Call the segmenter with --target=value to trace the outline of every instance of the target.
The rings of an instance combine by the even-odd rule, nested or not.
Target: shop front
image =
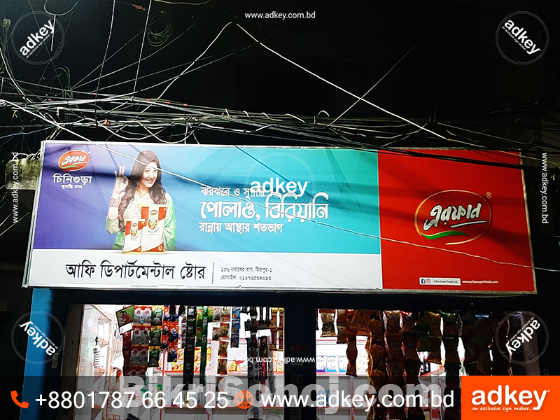
[[[27,350],[38,362],[26,364],[25,401],[47,398],[21,413],[23,419],[293,419],[461,419],[460,376],[540,374],[538,359],[547,339],[545,328],[538,329],[522,346],[512,347],[516,334],[532,321],[538,311],[520,155],[500,152],[420,150],[389,154],[341,149],[200,147],[138,144],[56,142],[44,142],[41,181],[36,199],[25,286],[35,288],[31,317],[49,337],[56,319],[64,329],[60,343],[53,342],[53,355],[38,347]],[[409,387],[429,405],[398,404],[399,389],[405,398]],[[285,395],[310,399],[283,399]]]

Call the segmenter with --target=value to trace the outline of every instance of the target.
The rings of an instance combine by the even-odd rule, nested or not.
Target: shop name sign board
[[[382,166],[385,156],[372,152],[323,148],[232,147],[48,141],[43,144],[43,164],[35,206],[25,284],[29,286],[87,288],[195,289],[377,291],[396,289],[434,291],[535,291],[532,270],[517,269],[516,274],[524,274],[516,284],[507,284],[498,270],[488,278],[499,283],[475,283],[464,277],[464,268],[455,264],[456,254],[428,249],[430,269],[404,266],[403,261],[414,262],[407,254],[416,250],[414,245],[408,245],[385,263],[385,258],[394,251],[382,237],[398,239],[402,232],[384,234],[385,224],[395,223],[394,216],[414,237],[407,238],[414,244],[428,242],[436,248],[462,249],[493,235],[493,227],[497,220],[499,232],[503,233],[502,218],[496,216],[496,207],[481,195],[479,186],[468,191],[459,176],[452,187],[445,177],[438,192],[430,190],[412,206],[399,202],[400,196],[380,185],[383,176],[390,186],[393,161]],[[526,220],[524,225],[512,227],[512,234],[519,235],[524,261],[531,265]],[[519,177],[518,195],[514,210],[526,215],[520,170],[497,168]],[[418,158],[418,170],[427,163],[433,171],[434,163]],[[486,273],[484,262],[468,261]],[[458,279],[458,284],[448,284],[440,279]],[[415,194],[415,178],[407,188]],[[477,253],[489,251],[481,243]],[[435,255],[439,258],[437,270],[433,265]],[[479,276],[471,280],[485,280]]]

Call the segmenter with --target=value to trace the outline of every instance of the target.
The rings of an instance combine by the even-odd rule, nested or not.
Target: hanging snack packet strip
[[[167,350],[169,344],[170,322],[170,307],[171,306],[168,305],[164,306],[162,326],[161,339],[160,349],[163,350]]]
[[[507,339],[509,326],[509,319],[504,311],[493,311],[490,316],[498,323],[496,333],[492,338],[492,342],[490,346],[492,357],[492,376],[505,376],[509,375],[510,367],[510,361],[501,354],[497,346],[496,339],[497,338],[499,343],[505,343]]]
[[[124,358],[123,367],[123,376],[129,376],[131,371],[131,361],[132,339],[132,330],[122,334],[123,348],[122,353],[123,351],[123,360]]]
[[[167,210],[167,205],[151,205],[149,206],[142,206],[141,211],[141,216],[144,221],[142,232],[142,244],[141,248],[142,252],[153,252],[160,253],[164,252],[165,217]]]
[[[320,312],[323,325],[322,326],[322,330],[321,337],[332,337],[336,336],[334,324],[334,319],[335,309],[321,309]]]
[[[444,395],[452,394],[453,407],[446,407],[445,412],[444,419],[453,420],[460,420],[460,399],[458,395],[460,391],[460,377],[461,363],[458,351],[459,337],[461,331],[460,326],[458,313],[452,312],[442,312],[443,324],[443,342],[445,350],[445,365],[446,377]]]
[[[278,337],[278,314],[279,308],[273,308],[275,307],[271,308],[270,328],[271,334],[271,338],[270,349],[272,350],[276,350],[278,349],[277,345]]]
[[[357,357],[356,336],[357,331],[352,328],[348,327],[346,330],[347,336],[347,345],[346,354],[348,361],[346,372],[347,376],[357,376],[357,365],[356,361]]]
[[[203,307],[202,332],[202,340],[200,362],[200,381],[201,385],[206,385],[206,379],[205,374],[206,376],[207,356],[207,337],[209,314],[209,308],[206,306]]]
[[[417,312],[401,311],[403,330],[403,343],[405,364],[406,384],[416,385],[419,384],[419,374],[421,366],[421,362],[416,351],[418,340],[415,328]],[[409,414],[410,410],[415,411],[419,408],[420,409],[419,413],[422,414],[422,409],[419,407],[409,407]]]
[[[475,323],[477,331],[473,340],[476,350],[480,355],[476,368],[479,375],[491,375],[490,345],[494,336],[495,337],[497,325],[497,320],[491,317],[490,314],[475,314]]]
[[[336,320],[337,332],[337,344],[345,344],[346,342],[346,326],[347,328],[346,310],[344,309],[337,309],[337,316]]]
[[[452,312],[442,312],[443,324],[443,342],[445,350],[445,366],[447,371],[448,365],[457,364],[461,363],[458,352],[459,336],[459,314]]]
[[[284,337],[283,339],[284,329],[284,310],[283,308],[279,308],[278,315],[278,333],[277,350],[279,351],[283,351],[283,345]]]
[[[429,351],[430,349],[429,341],[428,340],[430,328],[428,320],[426,316],[426,311],[420,311],[418,314],[418,319],[416,323],[415,330],[417,335],[418,341],[417,348],[417,352],[422,352]]]
[[[232,312],[231,338],[231,343],[230,341],[231,348],[239,348],[241,319],[240,315],[241,311],[241,307],[233,307]]]
[[[428,311],[429,329],[429,336],[428,340],[430,349],[426,361],[432,363],[438,364],[442,365],[441,356],[441,344],[442,340],[441,325],[441,314],[437,311]]]
[[[386,363],[388,378],[388,384],[396,385],[404,390],[405,383],[404,378],[404,367],[403,341],[402,316],[400,311],[396,310],[383,310],[385,326],[385,340],[387,355]],[[392,419],[402,419],[406,418],[405,409],[404,404],[399,407],[392,406],[387,409],[387,416]]]
[[[194,362],[195,356],[196,324],[196,306],[187,306],[186,311],[186,336],[184,353],[183,384],[186,386],[194,383]]]
[[[256,335],[258,330],[257,316],[257,312],[256,307],[250,307],[249,312],[250,319],[247,321],[246,330],[250,333],[250,337],[247,340],[247,345],[248,373],[248,386],[249,388],[257,383],[258,375],[258,365],[257,361],[259,348],[258,347],[257,339]]]

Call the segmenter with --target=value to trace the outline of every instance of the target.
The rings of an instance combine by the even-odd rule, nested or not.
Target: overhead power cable
[[[499,261],[480,255],[442,248],[418,244],[410,242],[393,239],[351,230],[321,222],[304,218],[304,220],[327,227],[357,235],[396,243],[438,251],[451,253],[484,260],[495,264],[519,267],[549,272],[560,272],[560,270],[521,264],[504,261]],[[60,129],[70,133],[77,137],[98,147],[113,153],[130,159],[140,163],[136,158],[125,153],[119,152],[109,147],[102,144],[93,142],[87,138],[54,121],[50,121],[38,114],[36,114],[14,103],[10,104],[28,113],[33,114],[38,118],[44,119],[56,126]],[[171,176],[177,177],[188,182],[193,183],[202,187],[214,187],[204,183],[177,173],[161,168],[161,172],[169,174]],[[243,197],[237,197],[231,194],[227,195],[231,197],[243,201],[249,201]],[[256,206],[265,207],[259,203],[252,203]],[[0,100],[0,103],[8,101]]]

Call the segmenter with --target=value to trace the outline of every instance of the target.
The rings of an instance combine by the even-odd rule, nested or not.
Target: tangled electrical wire
[[[173,26],[171,21],[171,17],[168,13],[162,12],[157,12],[150,15],[148,22],[147,34],[147,38],[149,45],[155,48],[159,48],[165,44],[173,33]],[[158,31],[153,28],[158,25],[161,26],[161,20],[164,20],[164,29]]]

